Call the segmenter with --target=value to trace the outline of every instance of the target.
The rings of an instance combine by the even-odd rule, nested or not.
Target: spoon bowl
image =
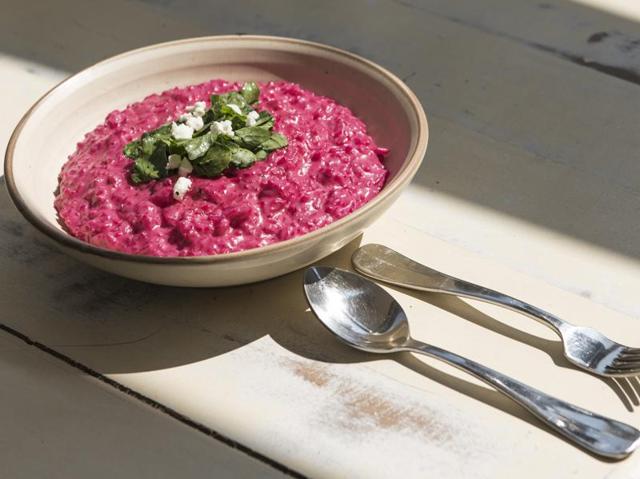
[[[314,266],[306,270],[304,278],[304,289],[311,308],[322,324],[342,340],[355,348],[372,353],[387,353],[400,350],[410,338],[409,324],[405,313],[397,301],[382,288],[361,276],[329,267]]]

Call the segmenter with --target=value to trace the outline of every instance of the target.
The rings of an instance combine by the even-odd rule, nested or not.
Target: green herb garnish
[[[193,166],[193,174],[205,177],[217,177],[230,167],[245,168],[264,159],[273,151],[288,145],[286,137],[279,133],[272,131],[274,124],[273,116],[267,111],[256,112],[253,107],[258,101],[260,92],[256,82],[249,82],[244,84],[241,90],[219,95],[211,95],[211,108],[205,109],[202,103],[191,107],[191,111],[177,121],[165,124],[155,130],[144,133],[140,138],[131,142],[124,147],[123,153],[134,161],[131,171],[130,178],[135,185],[166,177],[178,172],[175,168],[170,169],[168,155],[179,155]]]

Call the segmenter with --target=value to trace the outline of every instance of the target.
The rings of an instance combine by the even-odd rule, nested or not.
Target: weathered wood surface
[[[0,477],[16,479],[41,477],[80,478],[147,477],[160,478],[191,477],[287,477],[266,464],[176,421],[168,420],[166,415],[126,396],[94,379],[83,378],[76,369],[4,332],[0,332],[0,381],[2,385],[0,416],[2,431],[0,438]]]
[[[0,96],[10,113],[0,120],[2,139],[35,97],[64,75],[114,53],[145,44],[187,36],[243,32],[296,36],[337,45],[376,60],[406,79],[422,100],[430,118],[431,142],[425,163],[413,184],[387,215],[367,232],[362,241],[382,241],[443,270],[515,294],[575,322],[594,326],[623,341],[639,344],[637,291],[640,284],[639,184],[640,120],[640,28],[637,22],[568,1],[535,2],[492,0],[485,2],[418,1],[298,2],[178,2],[146,3],[117,1],[102,5],[66,0],[52,4],[23,1],[0,18],[0,67],[5,75]],[[7,279],[0,291],[1,323],[203,425],[306,475],[330,477],[388,477],[401,470],[404,477],[511,477],[527,473],[534,477],[628,477],[640,474],[636,457],[619,464],[605,463],[574,448],[538,426],[527,414],[478,383],[437,363],[404,357],[396,361],[366,357],[336,344],[306,310],[298,273],[266,283],[233,289],[188,291],[133,283],[80,266],[45,245],[15,212],[4,192],[0,194],[0,270]],[[560,397],[640,426],[638,381],[601,381],[568,368],[555,337],[532,321],[495,308],[427,295],[419,298],[396,293],[409,310],[416,336],[468,355]],[[352,245],[325,262],[346,266]],[[185,447],[202,448],[199,438],[185,438]],[[184,427],[167,416],[162,428]],[[12,380],[20,384],[20,375],[10,369]]]

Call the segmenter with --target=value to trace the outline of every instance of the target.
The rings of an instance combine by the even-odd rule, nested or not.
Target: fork
[[[575,326],[539,308],[507,295],[442,273],[419,263],[385,246],[377,244],[368,244],[353,252],[352,263],[358,272],[377,280],[411,289],[449,294],[479,300],[522,313],[549,327],[559,335],[563,342],[564,354],[568,361],[582,369],[601,376],[612,377],[632,376],[640,374],[640,348],[632,348],[613,341],[592,328]]]

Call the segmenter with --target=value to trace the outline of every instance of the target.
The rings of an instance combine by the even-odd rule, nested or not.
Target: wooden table
[[[372,357],[344,348],[321,327],[308,310],[301,292],[301,272],[252,286],[214,290],[184,290],[135,283],[82,266],[45,245],[13,208],[4,189],[0,193],[0,383],[0,477],[275,477],[279,476],[495,478],[528,477],[640,477],[640,455],[618,463],[604,462],[577,449],[542,428],[530,415],[474,380],[437,362],[404,356],[393,359]],[[523,298],[576,323],[595,326],[615,339],[639,346],[640,225],[640,4],[632,0],[462,2],[405,0],[298,2],[132,2],[120,0],[98,3],[64,0],[49,3],[26,0],[6,7],[0,19],[0,69],[2,73],[0,143],[6,143],[11,130],[28,106],[61,78],[107,56],[142,45],[182,37],[243,32],[292,36],[333,44],[375,60],[401,76],[419,96],[429,115],[431,135],[427,158],[412,185],[386,215],[366,232],[359,242],[383,242],[437,268]],[[409,312],[415,336],[464,354],[562,398],[640,427],[640,381],[606,381],[578,372],[565,362],[558,339],[534,321],[485,305],[432,295],[410,295],[393,291]],[[346,266],[356,241],[323,263]]]

